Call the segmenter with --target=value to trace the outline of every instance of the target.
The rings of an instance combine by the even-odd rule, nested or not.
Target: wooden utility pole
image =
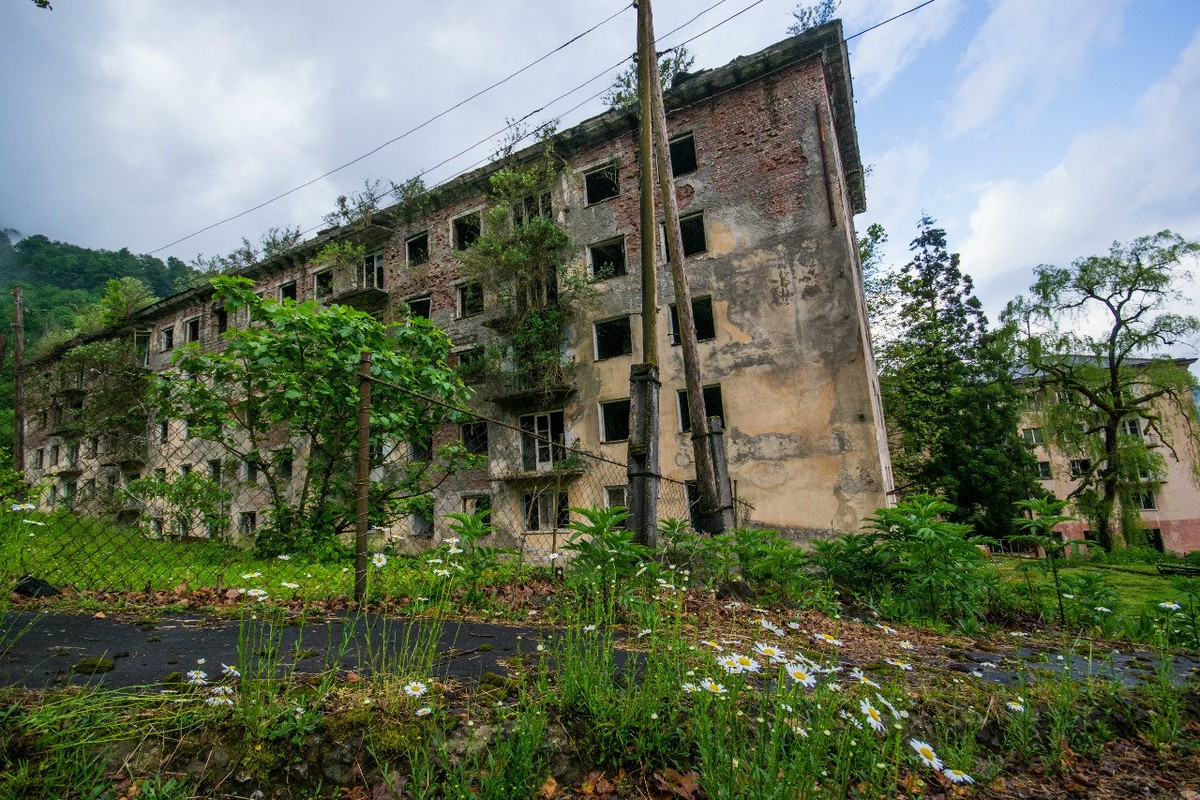
[[[629,525],[639,543],[652,547],[657,545],[657,503],[659,486],[660,390],[658,363],[654,180],[653,175],[654,160],[652,130],[653,122],[651,82],[651,66],[657,60],[654,48],[650,0],[639,0],[638,5],[638,88],[640,123],[639,155],[641,287],[642,293],[642,363],[631,366],[631,427],[627,461]]]
[[[25,370],[24,355],[24,312],[22,287],[16,286],[12,291],[15,312],[14,320],[14,432],[13,453],[14,467],[23,479],[25,474],[25,418],[24,385]]]
[[[366,598],[368,567],[368,532],[370,473],[371,469],[370,452],[370,426],[372,353],[363,351],[360,355],[359,376],[359,404],[356,469],[356,518],[354,599],[360,610]]]
[[[728,475],[719,481],[714,465],[707,414],[704,398],[691,297],[683,264],[683,248],[673,174],[671,165],[657,52],[647,59],[650,73],[649,85],[653,118],[652,130],[658,175],[660,198],[664,211],[664,224],[675,297],[688,400],[688,405],[697,483],[700,495],[701,527],[710,533],[730,530],[733,525],[732,507],[723,503],[721,498],[730,492],[718,490],[721,483],[728,484]],[[639,5],[646,2],[649,15],[648,0],[639,0]]]

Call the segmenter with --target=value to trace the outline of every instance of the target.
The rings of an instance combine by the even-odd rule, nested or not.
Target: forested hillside
[[[145,285],[145,297],[166,297],[191,284],[198,272],[177,258],[163,260],[147,255],[135,255],[127,249],[116,251],[91,249],[67,243],[53,241],[40,234],[19,238],[16,231],[5,229],[0,233],[0,336],[8,336],[0,379],[0,460],[6,459],[12,445],[13,418],[12,405],[13,380],[12,375],[13,357],[12,324],[14,320],[14,304],[11,290],[16,284],[24,288],[26,350],[28,355],[36,354],[40,343],[63,341],[81,330],[94,329],[99,323],[96,309],[112,279],[135,279]]]

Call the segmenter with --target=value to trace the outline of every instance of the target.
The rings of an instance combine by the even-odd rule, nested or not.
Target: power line
[[[890,23],[933,3],[936,0],[926,0],[926,1],[903,12],[857,33],[849,37],[846,37],[844,41],[849,41],[871,31]]]
[[[321,175],[277,195],[251,208],[211,224],[186,236],[153,250],[149,254],[155,254],[226,223],[240,218],[305,188],[363,160],[389,146],[420,130],[486,93],[506,83],[614,19],[634,5],[630,3],[600,22],[512,73],[438,113],[403,133],[381,144],[375,148]]]

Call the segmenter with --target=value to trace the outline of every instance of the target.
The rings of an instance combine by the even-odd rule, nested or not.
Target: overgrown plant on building
[[[1165,354],[1170,348],[1193,343],[1200,334],[1200,318],[1171,311],[1186,300],[1181,291],[1192,279],[1184,265],[1196,259],[1200,244],[1167,230],[1126,244],[1114,243],[1107,254],[1077,258],[1070,267],[1038,266],[1029,294],[1010,301],[1004,316],[1021,328],[1020,350],[1042,404],[1042,418],[1054,441],[1065,450],[1081,454],[1075,465],[1079,483],[1070,496],[1077,509],[1091,520],[1096,538],[1107,550],[1131,543],[1119,520],[1134,531],[1140,526],[1141,499],[1155,491],[1163,476],[1164,458],[1149,448],[1148,436],[1162,444],[1173,460],[1191,455],[1193,465],[1200,465],[1200,423],[1192,394],[1197,384],[1184,365]],[[1165,420],[1182,419],[1184,424],[1173,429]]]
[[[460,444],[445,445],[434,453],[401,457],[397,442],[429,441],[438,425],[460,422],[458,413],[420,399],[418,395],[434,397],[452,407],[463,405],[467,391],[448,365],[449,339],[426,319],[415,318],[395,326],[386,326],[368,314],[344,306],[267,300],[254,294],[251,280],[223,275],[212,280],[217,298],[230,313],[246,307],[254,323],[226,331],[221,349],[205,349],[195,342],[177,350],[173,369],[158,376],[156,393],[164,416],[185,421],[191,438],[210,440],[247,466],[254,482],[262,481],[270,496],[269,524],[254,539],[260,555],[334,549],[339,533],[349,529],[354,519],[354,455],[357,432],[358,368],[362,352],[372,353],[373,396],[371,430],[376,472],[372,487],[374,524],[384,525],[405,509],[405,502],[425,494],[451,472],[471,460]],[[307,465],[293,475],[290,465],[293,457]]]
[[[564,384],[571,367],[562,354],[563,328],[595,291],[581,266],[575,262],[578,247],[556,221],[552,209],[552,190],[564,168],[547,139],[540,155],[533,160],[504,166],[489,178],[491,206],[484,212],[481,235],[466,249],[456,253],[468,278],[487,288],[492,309],[490,324],[506,338],[483,349],[484,356],[470,367],[478,377],[503,373],[521,387],[548,389]]]

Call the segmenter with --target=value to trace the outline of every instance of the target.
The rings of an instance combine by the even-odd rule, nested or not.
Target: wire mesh
[[[138,433],[64,437],[51,428],[35,434],[27,476],[35,487],[36,509],[4,509],[0,529],[4,563],[16,574],[31,574],[54,585],[104,591],[172,591],[179,587],[233,587],[262,562],[251,552],[280,509],[318,516],[309,491],[315,474],[329,464],[312,462],[303,443],[269,431],[257,438],[249,456],[221,442],[196,437],[184,421],[149,419]],[[438,430],[431,444],[381,443],[372,454],[372,488],[398,472],[425,481],[421,494],[372,507],[369,551],[415,555],[452,535],[450,514],[488,510],[493,533],[480,544],[517,551],[526,564],[549,564],[561,554],[579,507],[626,506],[628,481],[625,464],[570,445],[560,420],[517,424],[461,409],[461,424]],[[692,519],[695,491],[685,482],[664,478],[659,482],[658,518]],[[450,468],[440,461],[440,447],[454,443],[479,457],[469,469]],[[334,515],[337,541],[353,545],[354,515]],[[739,523],[749,518],[749,506],[738,503]],[[349,587],[330,582],[329,592],[345,592]],[[352,492],[350,473],[341,488]]]

